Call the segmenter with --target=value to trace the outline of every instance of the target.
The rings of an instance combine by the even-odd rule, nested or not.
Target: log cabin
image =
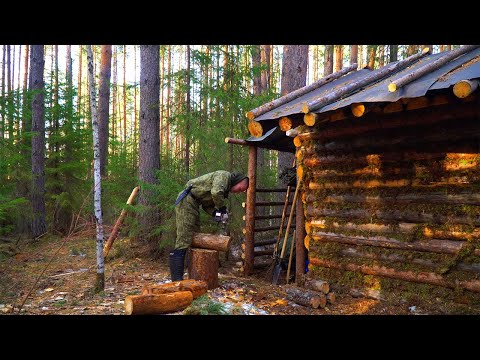
[[[256,154],[258,147],[295,153],[297,176],[300,192],[296,205],[296,282],[301,285],[307,271],[309,277],[328,281],[334,286],[373,289],[386,293],[400,287],[432,296],[442,291],[463,293],[478,297],[480,290],[480,98],[478,87],[480,79],[480,46],[470,45],[431,55],[429,49],[378,69],[358,68],[356,64],[248,112],[248,127],[251,137],[246,139],[225,139],[227,143],[249,146],[249,167],[250,187],[247,192],[244,255],[244,275],[250,275],[255,267],[256,227]]]

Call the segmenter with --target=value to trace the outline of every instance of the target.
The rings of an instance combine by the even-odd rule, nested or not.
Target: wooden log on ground
[[[382,116],[382,121],[376,121],[361,123],[354,126],[342,127],[325,129],[321,131],[307,132],[299,134],[297,137],[300,143],[310,140],[319,140],[323,141],[329,139],[357,135],[380,129],[391,129],[399,127],[413,126],[434,124],[445,121],[480,117],[480,111],[478,105],[470,103],[463,105],[460,111],[457,104],[436,106],[431,108],[421,109],[414,111],[405,113],[403,112]]]
[[[125,311],[126,315],[149,315],[169,313],[175,312],[183,310],[191,304],[193,300],[192,292],[188,291],[177,291],[177,292],[155,295],[130,295],[125,298]]]
[[[479,82],[478,80],[461,80],[454,85],[453,90],[453,92],[457,98],[465,98],[471,94],[478,88]]]
[[[428,63],[401,77],[392,82],[388,85],[388,89],[390,92],[394,92],[398,89],[427,74],[439,68],[448,62],[464,54],[477,48],[480,45],[466,45],[452,51],[440,57],[434,61],[430,63]],[[428,48],[426,48],[422,51],[428,50]]]
[[[330,293],[326,294],[326,299],[329,304],[335,304],[336,300],[336,297],[334,292],[328,292]]]
[[[246,113],[246,117],[251,120],[269,111],[295,99],[334,80],[339,78],[344,75],[350,72],[357,70],[357,64],[353,64],[339,71],[326,76],[311,84],[298,89],[291,92],[279,98],[264,104]]]
[[[231,238],[232,237],[228,236],[217,234],[195,233],[193,237],[192,244],[191,246],[195,248],[200,248],[212,250],[223,251],[227,252],[229,249]]]
[[[325,308],[327,300],[325,294],[311,290],[297,287],[292,285],[285,285],[285,290],[287,295],[287,299],[292,301],[300,305],[317,309],[318,307]]]
[[[452,254],[456,255],[462,249],[464,244],[456,241],[442,240],[433,239],[427,241],[405,242],[393,239],[382,237],[366,237],[356,236],[334,235],[330,233],[320,232],[312,232],[311,239],[320,242],[329,242],[353,245],[381,247],[386,248],[393,249],[408,250],[424,252],[429,252],[445,254]],[[480,256],[480,249],[475,249],[473,253],[476,256]]]
[[[304,284],[305,288],[326,294],[328,294],[330,290],[330,288],[329,283],[323,280],[310,279],[306,279]]]
[[[109,237],[107,241],[104,246],[104,256],[105,258],[108,254],[113,244],[113,243],[117,237],[121,226],[127,214],[127,210],[126,209],[122,209],[121,213],[115,224]],[[138,193],[140,188],[141,187],[137,186],[133,190],[127,201],[126,205],[132,205],[134,200]]]
[[[218,277],[219,255],[218,251],[212,250],[203,249],[195,248],[191,248],[190,263],[188,273],[189,279],[201,280],[206,282],[209,290],[213,289],[218,287]]]
[[[157,285],[149,285],[145,286],[142,290],[141,295],[156,295],[176,292],[179,291],[190,291],[194,299],[206,293],[207,293],[208,287],[207,283],[205,281],[201,281],[190,279],[178,281]]]
[[[309,260],[312,265],[335,269],[359,272],[368,275],[372,275],[385,277],[412,282],[425,283],[454,289],[459,287],[465,289],[476,292],[480,292],[480,280],[458,280],[454,282],[446,280],[443,276],[429,272],[422,272],[402,271],[387,267],[374,265],[341,264],[329,259],[320,259],[312,257]]]
[[[329,92],[324,96],[305,103],[302,108],[302,112],[306,113],[311,112],[337,100],[343,96],[354,92],[365,86],[381,79],[406,67],[425,55],[425,53],[418,53],[389,66],[386,66],[361,78],[351,82],[335,90]]]

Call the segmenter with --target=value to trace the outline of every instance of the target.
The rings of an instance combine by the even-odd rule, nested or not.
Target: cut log
[[[328,294],[330,290],[330,288],[329,283],[323,280],[310,279],[306,279],[305,284],[304,286],[308,289],[323,293],[324,294]]]
[[[207,293],[208,287],[207,283],[205,281],[201,281],[190,279],[185,280],[167,283],[159,285],[149,285],[145,286],[142,290],[141,295],[155,295],[171,293],[179,291],[190,291],[194,299],[206,293]]]
[[[336,302],[336,297],[334,292],[328,292],[330,293],[326,294],[326,299],[328,303],[333,304]]]
[[[454,85],[453,89],[453,93],[459,98],[465,98],[471,94],[478,88],[479,82],[478,80],[461,80]]]
[[[436,60],[430,63],[428,63],[401,77],[388,85],[388,89],[390,92],[394,92],[398,89],[427,74],[439,68],[448,62],[462,55],[479,47],[479,45],[466,45],[447,53]],[[428,48],[425,48],[423,51],[427,50],[428,53]]]
[[[355,103],[351,105],[351,109],[352,113],[355,117],[361,117],[365,114],[367,109],[365,105],[361,103]]]
[[[363,87],[379,80],[408,66],[426,54],[422,53],[419,53],[397,62],[389,66],[386,66],[355,81],[352,81],[345,85],[321,97],[305,103],[302,108],[302,112],[306,113],[311,112],[335,101],[346,95],[358,90]]]
[[[201,280],[206,282],[209,290],[213,289],[218,287],[218,277],[219,255],[218,251],[212,250],[203,249],[195,248],[191,248],[191,252],[190,263],[188,273],[189,279]]]
[[[345,263],[347,264],[341,264],[331,260],[311,257],[309,260],[312,265],[335,269],[359,272],[368,275],[380,276],[412,282],[425,283],[454,289],[457,288],[461,288],[476,292],[480,292],[480,280],[458,280],[454,282],[447,280],[442,276],[431,272],[423,272],[401,271],[383,266],[371,265],[361,264],[363,265]]]
[[[235,138],[226,137],[224,141],[227,143],[239,145],[246,146],[252,146],[248,142],[243,139],[239,139]]]
[[[292,127],[292,120],[286,116],[279,119],[279,126],[280,130],[286,132],[286,131],[291,129]]]
[[[295,137],[293,140],[294,146],[298,148],[299,147],[302,145],[302,141],[300,137],[299,136],[300,134],[296,136]]]
[[[357,70],[357,64],[353,64],[348,67],[324,77],[313,83],[293,91],[279,98],[267,103],[260,106],[246,113],[246,117],[251,120],[269,111],[295,99],[334,80],[339,78],[344,75],[350,72]]]
[[[248,126],[247,125],[250,134],[255,137],[259,137],[263,135],[263,129],[262,125],[258,122],[253,120],[254,121],[249,121]]]
[[[305,124],[308,126],[314,126],[317,120],[318,116],[318,114],[314,113],[309,113],[305,114],[303,119]]]
[[[323,242],[329,242],[353,245],[383,247],[393,249],[408,250],[424,252],[429,252],[445,254],[452,254],[456,255],[462,249],[463,244],[455,241],[439,240],[434,239],[422,242],[418,241],[414,242],[403,242],[395,239],[391,239],[383,237],[366,237],[356,236],[334,235],[330,233],[320,232],[313,232],[311,236],[312,240]],[[473,254],[476,256],[480,256],[480,249],[475,249]]]
[[[192,246],[194,248],[200,248],[212,250],[223,251],[228,251],[230,246],[231,238],[232,237],[228,236],[217,234],[195,233],[193,237]]]
[[[325,308],[327,300],[325,294],[311,290],[297,287],[290,285],[286,285],[285,290],[287,295],[287,299],[292,301],[300,305],[317,309],[318,307]]]
[[[178,292],[155,295],[130,295],[125,298],[125,309],[126,315],[149,315],[169,313],[175,312],[183,310],[191,304],[193,300],[192,292],[188,291],[176,291]]]
[[[117,237],[121,226],[127,214],[127,210],[126,209],[122,209],[121,213],[115,224],[113,229],[104,247],[104,256],[105,258],[108,254],[113,244],[113,243]],[[133,190],[127,201],[127,205],[132,205],[134,200],[138,193],[140,188],[141,187],[137,186]]]

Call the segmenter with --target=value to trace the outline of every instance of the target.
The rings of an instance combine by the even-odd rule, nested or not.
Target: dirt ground
[[[124,302],[126,296],[140,293],[143,286],[163,283],[169,281],[167,253],[156,260],[151,259],[142,247],[134,244],[130,239],[117,239],[106,261],[105,280],[105,291],[95,294],[93,290],[96,275],[95,264],[95,242],[94,238],[79,237],[70,239],[60,248],[63,238],[43,238],[35,243],[18,243],[14,255],[0,258],[0,315],[34,314],[38,315],[61,314],[92,315],[96,314],[125,315]],[[230,309],[235,308],[234,314],[247,315],[349,315],[360,314],[393,315],[448,314],[455,313],[480,314],[477,310],[464,304],[447,304],[437,299],[428,304],[416,303],[400,299],[394,303],[361,296],[343,291],[336,291],[336,301],[322,309],[308,308],[287,300],[284,285],[272,285],[270,281],[265,281],[265,272],[259,272],[250,277],[242,277],[234,261],[228,261],[221,255],[221,266],[219,270],[219,287],[208,292],[208,297],[214,301],[220,302]],[[35,282],[50,261],[52,261],[35,286]],[[19,311],[20,305],[33,287],[32,291]],[[182,311],[174,315],[183,315]]]

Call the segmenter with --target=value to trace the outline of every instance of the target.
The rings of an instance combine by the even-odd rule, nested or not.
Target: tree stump
[[[218,251],[196,248],[191,248],[191,252],[190,261],[188,272],[189,279],[202,280],[206,282],[209,290],[218,287],[218,277],[219,255]]]

